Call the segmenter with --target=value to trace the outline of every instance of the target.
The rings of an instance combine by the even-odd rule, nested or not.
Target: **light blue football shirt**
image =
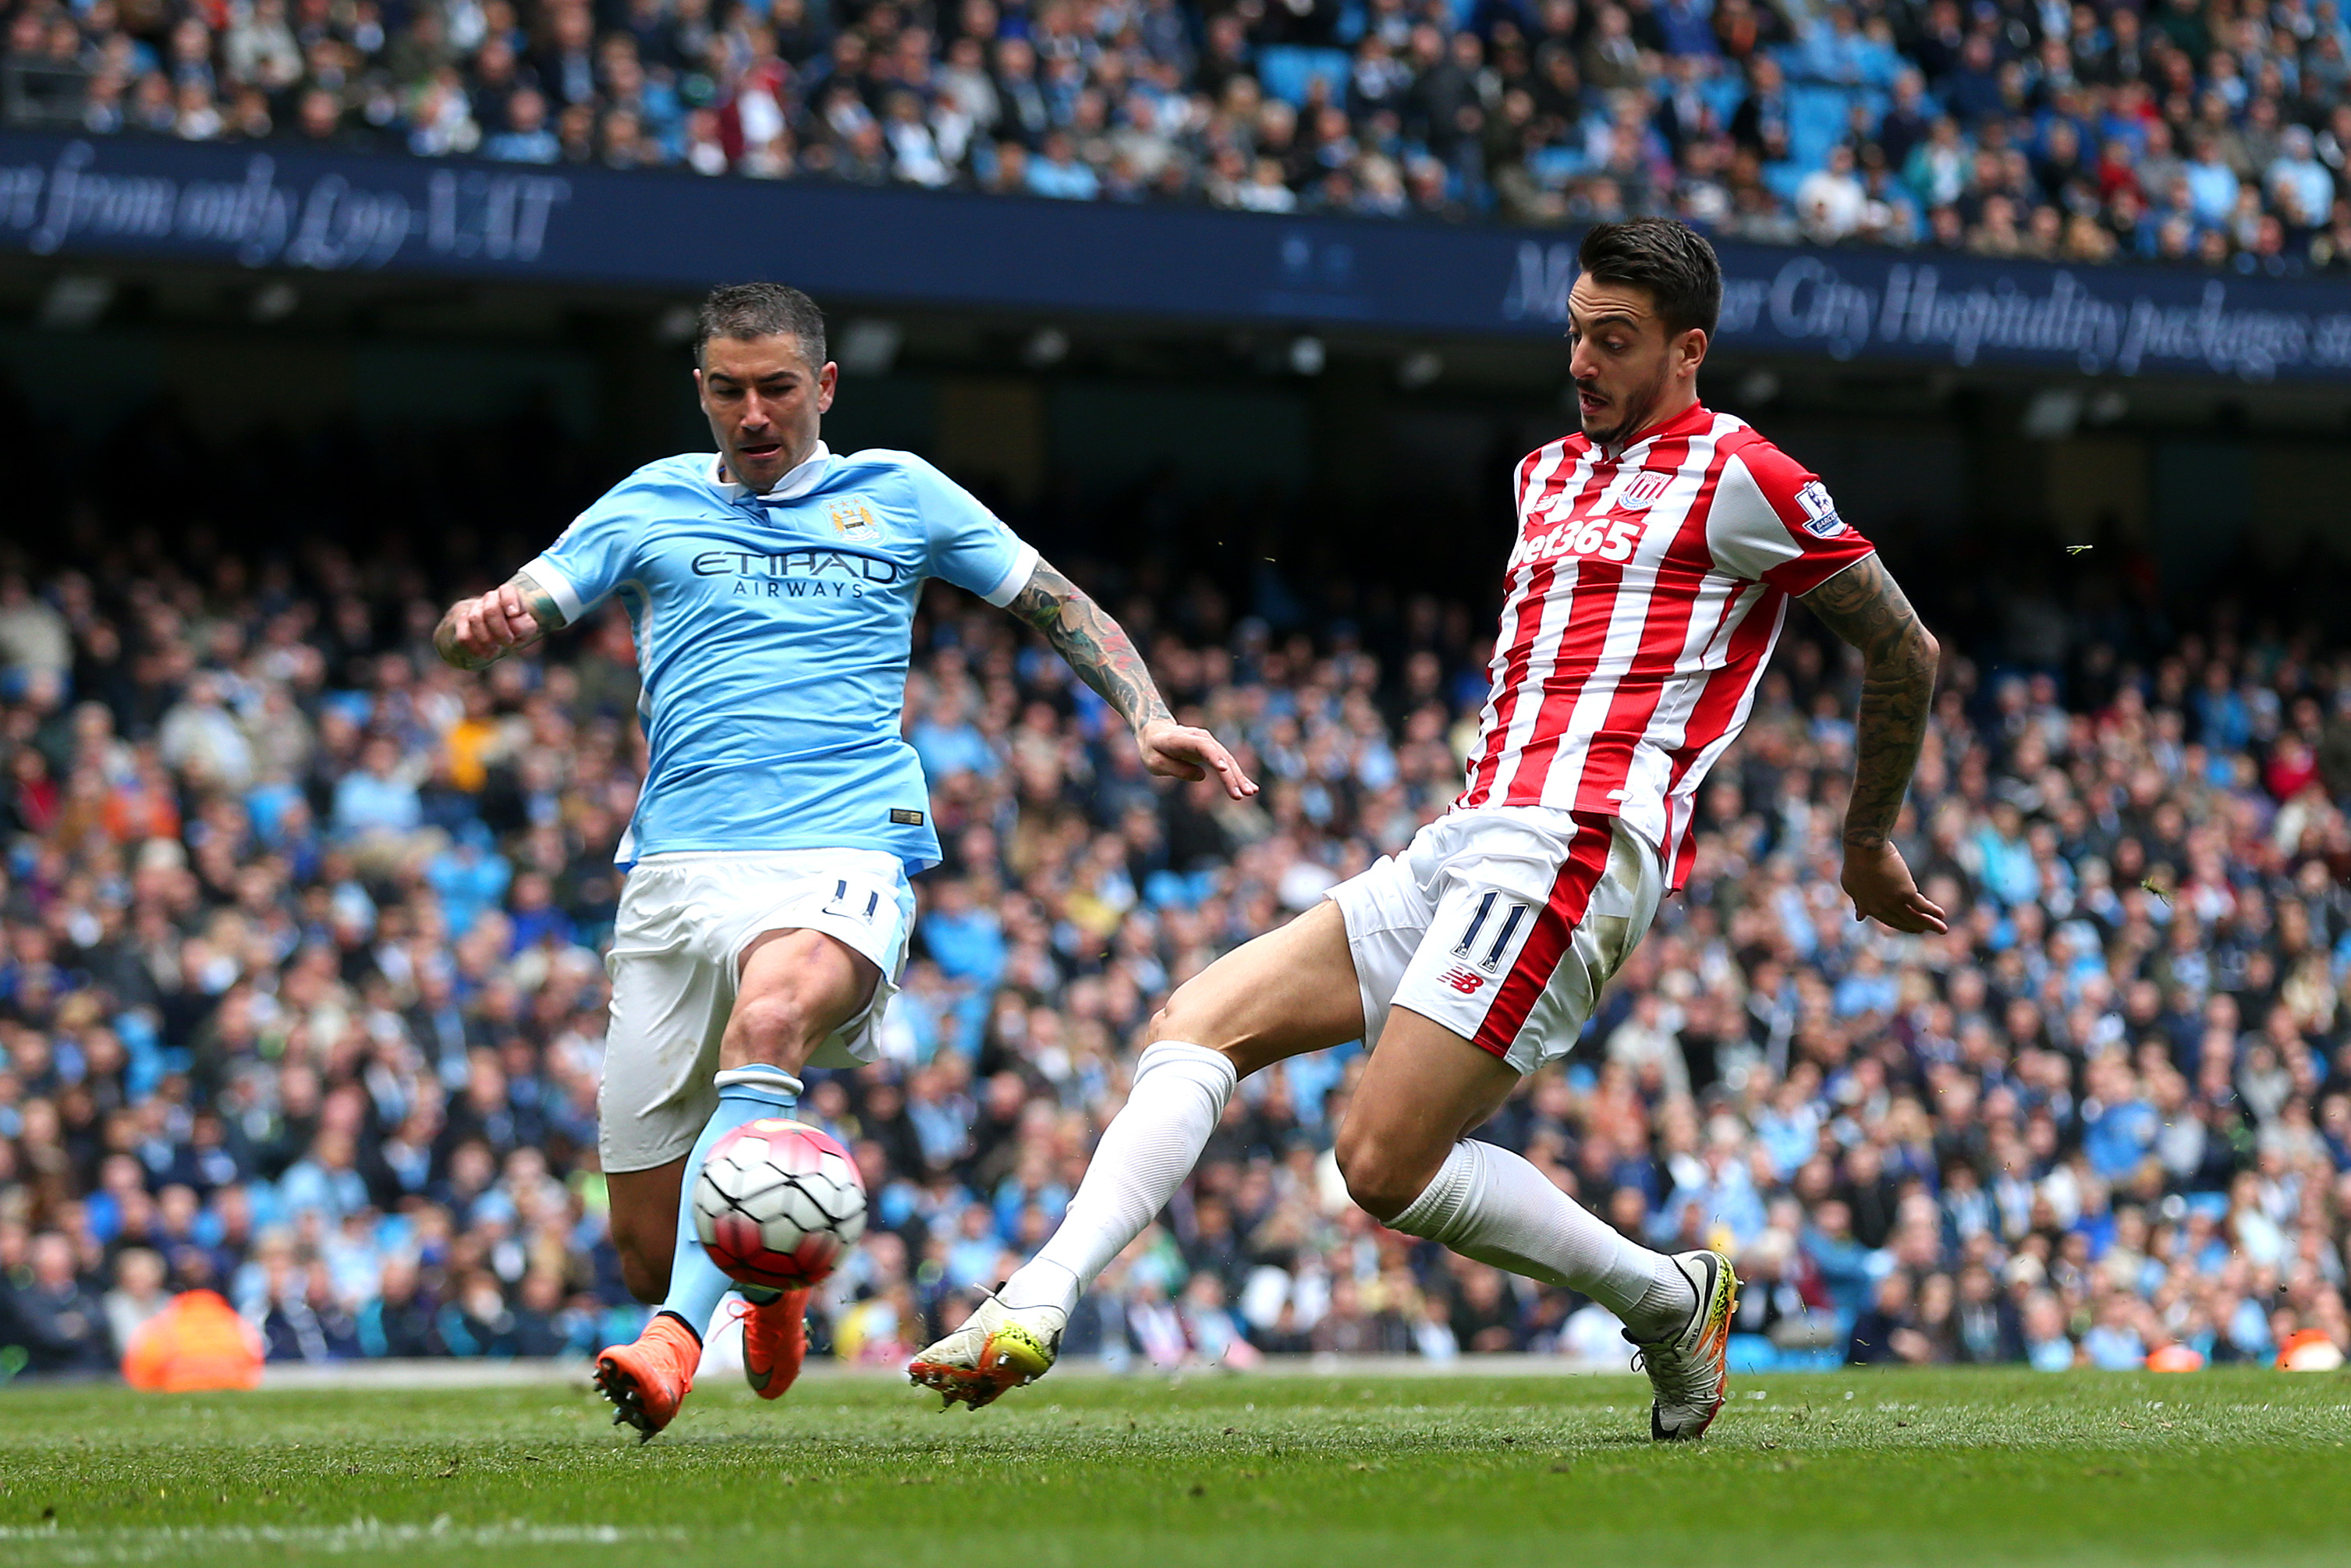
[[[981,503],[919,456],[883,449],[836,456],[822,445],[763,496],[726,479],[715,455],[684,455],[647,465],[606,494],[525,569],[555,600],[570,623],[618,595],[634,630],[651,768],[617,861],[670,852],[865,848],[896,853],[912,873],[939,861],[922,765],[900,732],[914,614],[924,580],[939,577],[1002,607],[1028,584],[1039,557]]]

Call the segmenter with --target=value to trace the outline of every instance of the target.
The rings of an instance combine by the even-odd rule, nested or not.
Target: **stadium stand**
[[[639,778],[626,623],[608,616],[476,679],[438,665],[427,640],[444,599],[548,538],[594,484],[593,455],[548,431],[483,427],[464,437],[207,441],[160,413],[141,417],[146,494],[184,494],[288,547],[230,550],[212,528],[123,526],[93,464],[6,407],[0,452],[42,528],[11,538],[0,569],[0,1375],[110,1369],[177,1291],[219,1291],[280,1360],[583,1353],[636,1321],[601,1224],[593,1130],[615,843]],[[1744,741],[1708,786],[1696,880],[1667,909],[1567,1069],[1533,1080],[1489,1129],[1621,1226],[1666,1245],[1725,1244],[1750,1278],[1736,1349],[1744,1368],[1892,1360],[2126,1365],[2274,1359],[2283,1345],[2350,1347],[2342,1249],[2350,1216],[2351,661],[2317,633],[2241,618],[2216,591],[2193,627],[2166,621],[2145,559],[2104,544],[2059,592],[2014,565],[1943,560],[1909,573],[1951,654],[1903,838],[1928,894],[1964,915],[1948,938],[1898,938],[1853,923],[1837,893],[1836,824],[1850,762],[1853,671],[1818,640],[1791,636]],[[958,1316],[1049,1228],[1121,1094],[1136,1030],[1175,984],[1405,838],[1450,798],[1485,685],[1486,610],[1365,583],[1198,577],[1181,560],[1142,559],[1091,574],[1144,643],[1174,700],[1234,741],[1269,789],[1247,805],[1143,778],[1111,715],[1006,616],[942,589],[919,622],[907,727],[931,774],[947,862],[925,880],[918,946],[877,1067],[819,1077],[806,1110],[852,1145],[873,1196],[875,1225],[820,1303],[820,1344],[849,1361],[891,1364]],[[1239,1364],[1273,1352],[1623,1354],[1604,1311],[1384,1230],[1346,1202],[1329,1149],[1361,1052],[1345,1048],[1251,1081],[1185,1197],[1088,1298],[1070,1349],[1118,1363]],[[521,443],[547,458],[529,476],[495,460]],[[452,518],[425,552],[399,524]]]
[[[71,131],[727,174],[956,188],[1064,199],[1200,201],[1232,209],[1562,223],[1666,211],[1729,236],[1771,242],[1865,243],[2084,263],[2141,258],[2274,276],[2350,269],[2351,35],[2337,0],[2164,0],[2149,9],[2084,0],[1251,0],[1228,8],[1166,0],[10,0],[0,62],[0,123]]]

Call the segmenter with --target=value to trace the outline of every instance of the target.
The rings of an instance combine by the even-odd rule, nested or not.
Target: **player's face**
[[[1706,332],[1697,329],[1670,333],[1647,290],[1636,286],[1597,282],[1585,276],[1576,281],[1570,295],[1568,340],[1583,433],[1603,446],[1621,446],[1663,415],[1677,413],[1695,394],[1695,376],[1707,345]]]
[[[818,439],[820,417],[832,405],[838,369],[831,361],[811,367],[797,337],[784,333],[750,339],[715,338],[704,346],[702,367],[695,372],[701,402],[731,476],[738,482],[762,493],[810,455]]]

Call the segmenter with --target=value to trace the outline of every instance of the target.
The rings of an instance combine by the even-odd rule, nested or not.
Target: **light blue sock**
[[[798,1079],[778,1067],[756,1065],[720,1071],[715,1081],[720,1092],[717,1105],[686,1161],[682,1186],[676,1239],[668,1295],[658,1310],[678,1317],[700,1338],[722,1298],[731,1290],[741,1290],[755,1299],[772,1299],[774,1292],[740,1287],[712,1260],[695,1233],[692,1203],[693,1189],[711,1148],[727,1133],[760,1117],[790,1115],[802,1086]]]

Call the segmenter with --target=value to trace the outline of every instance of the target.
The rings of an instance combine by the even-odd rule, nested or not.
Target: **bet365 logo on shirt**
[[[1603,516],[1578,519],[1573,517],[1546,528],[1532,530],[1523,536],[1511,561],[1511,566],[1552,560],[1571,554],[1613,562],[1629,560],[1647,524],[1645,517],[1615,517]]]

